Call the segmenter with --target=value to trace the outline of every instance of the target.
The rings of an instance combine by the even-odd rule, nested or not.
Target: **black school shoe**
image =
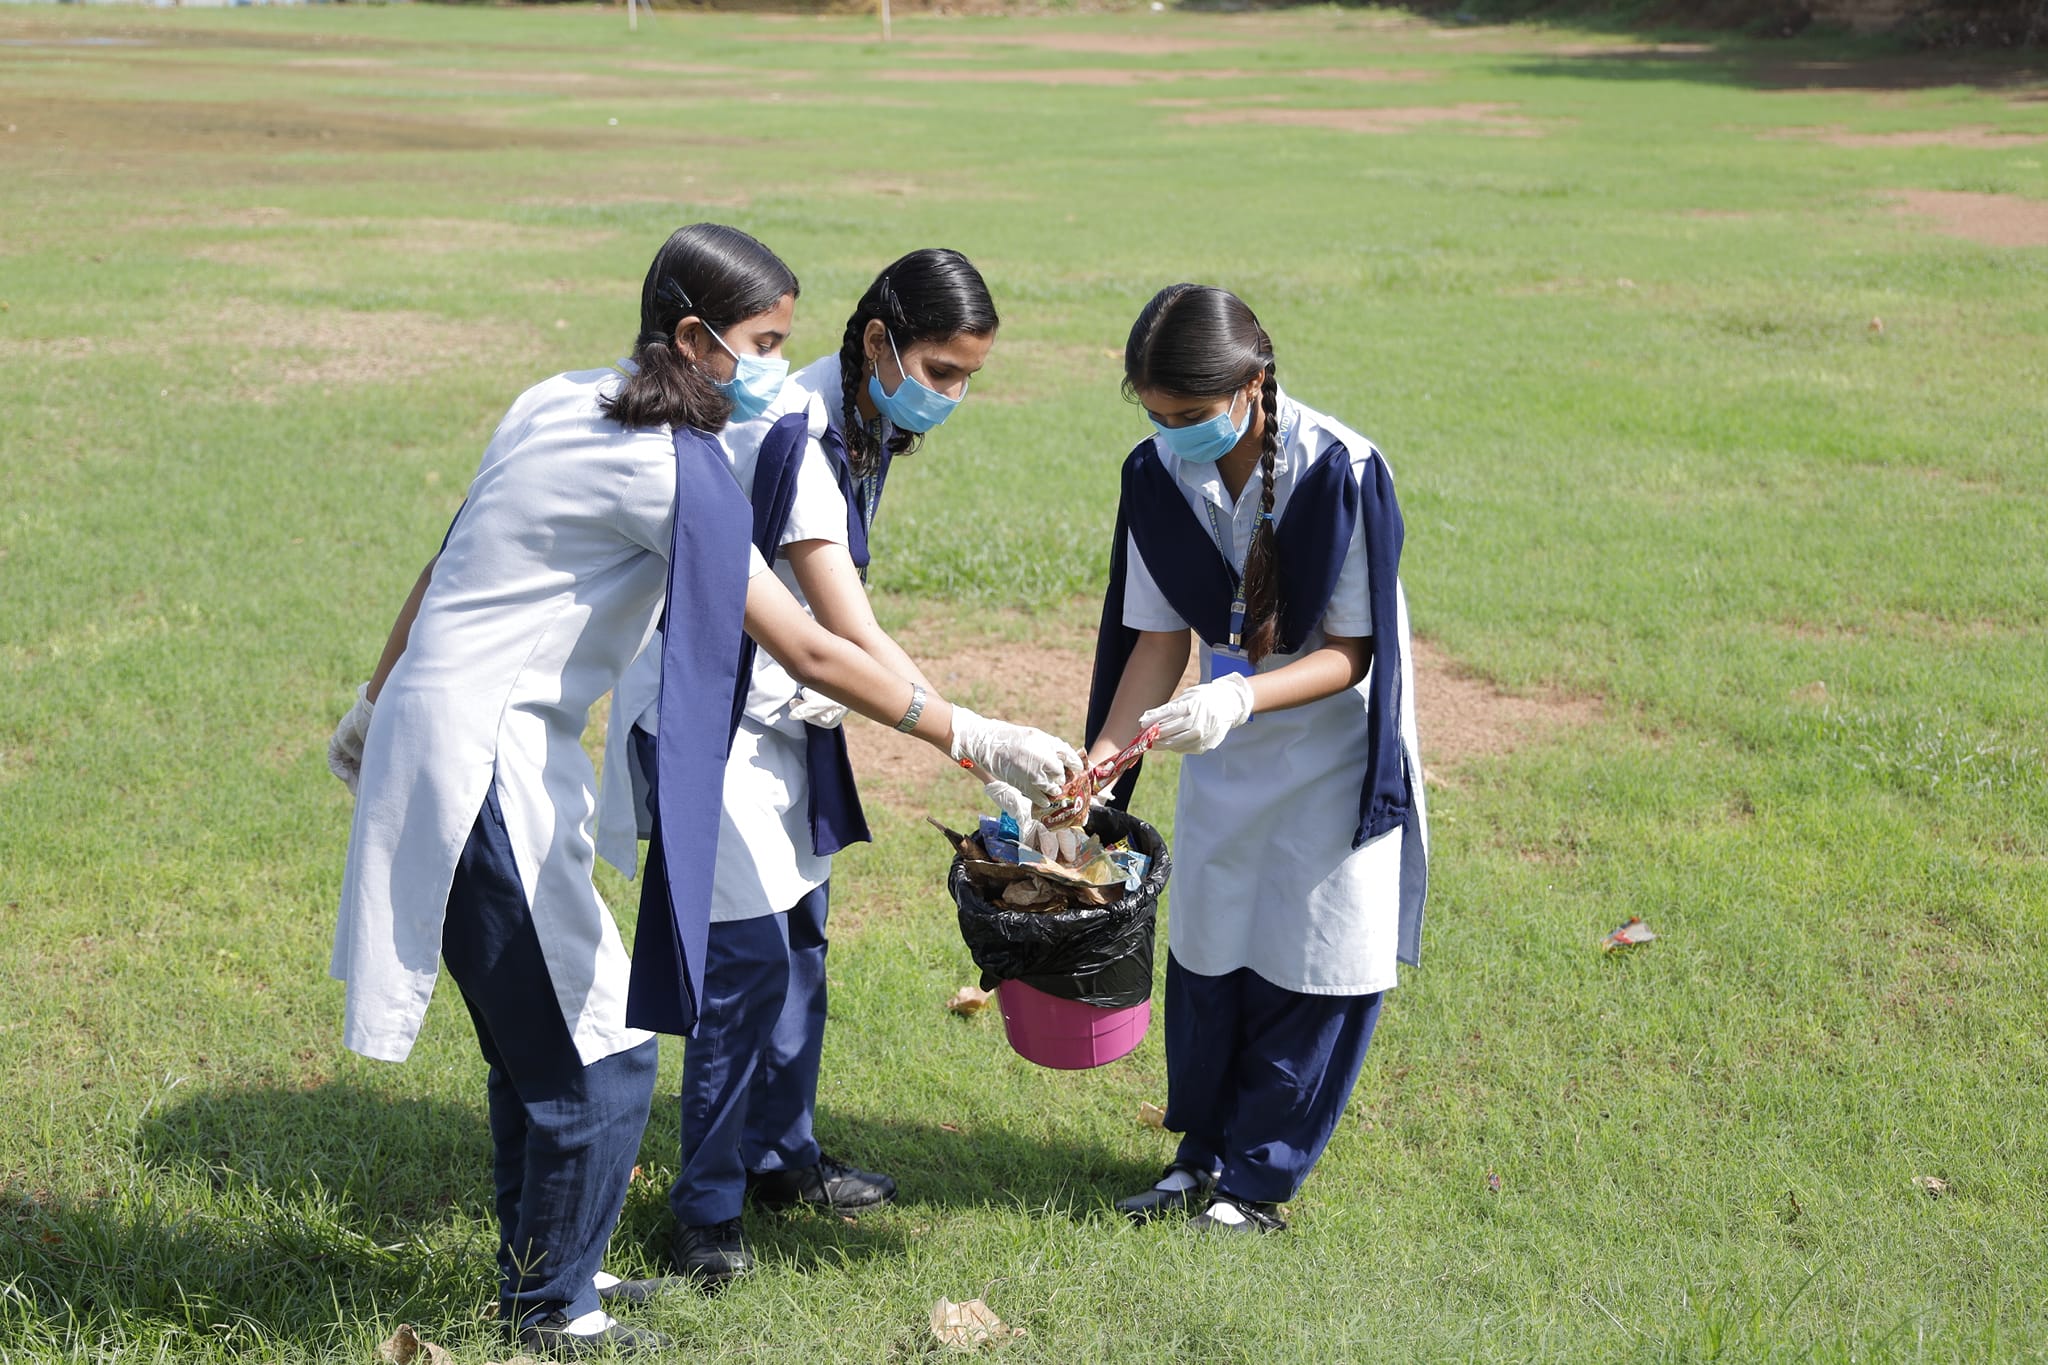
[[[821,1153],[819,1163],[807,1168],[748,1174],[746,1195],[762,1207],[785,1207],[801,1203],[844,1213],[877,1206],[895,1199],[896,1182],[887,1175],[859,1170]]]
[[[705,1291],[715,1291],[737,1276],[752,1271],[754,1263],[743,1237],[741,1219],[733,1218],[717,1224],[679,1227],[672,1247],[675,1266],[681,1275]]]
[[[516,1334],[520,1347],[534,1355],[553,1360],[577,1360],[602,1354],[633,1355],[673,1350],[675,1343],[662,1335],[612,1320],[602,1331],[590,1334],[574,1334],[564,1330],[571,1320],[560,1310],[519,1327]]]
[[[1188,1228],[1205,1233],[1215,1232],[1226,1233],[1280,1232],[1289,1227],[1277,1204],[1245,1200],[1219,1193],[1207,1211],[1189,1221]],[[1243,1215],[1242,1221],[1224,1221],[1213,1216],[1214,1207],[1228,1204]]]
[[[682,1277],[671,1276],[626,1280],[597,1289],[597,1295],[601,1305],[617,1304],[638,1306],[643,1305],[664,1294],[692,1287],[692,1282]]]
[[[1134,1222],[1142,1224],[1160,1216],[1191,1212],[1207,1204],[1216,1179],[1214,1174],[1177,1163],[1165,1167],[1160,1179],[1166,1179],[1178,1171],[1194,1178],[1195,1184],[1184,1190],[1172,1191],[1152,1187],[1136,1195],[1117,1201],[1115,1208]]]

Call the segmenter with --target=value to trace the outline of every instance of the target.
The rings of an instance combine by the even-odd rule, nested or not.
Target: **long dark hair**
[[[1250,308],[1233,293],[1214,287],[1183,283],[1164,288],[1147,303],[1133,325],[1126,344],[1123,392],[1132,399],[1142,387],[1185,398],[1220,398],[1238,391],[1255,378],[1262,377],[1261,500],[1259,517],[1246,553],[1242,590],[1246,606],[1245,653],[1254,663],[1273,651],[1277,643],[1280,604],[1277,543],[1272,520],[1275,462],[1278,450],[1277,366],[1270,338]]]
[[[919,342],[942,341],[961,334],[980,336],[995,333],[1000,321],[983,277],[964,255],[952,249],[930,248],[910,252],[884,269],[862,296],[847,323],[841,350],[843,416],[850,461],[857,476],[874,472],[882,454],[877,432],[868,430],[858,412],[857,397],[866,382],[864,336],[869,322],[880,319],[900,352]],[[923,434],[898,431],[889,446],[892,456],[917,449]]]
[[[722,335],[731,326],[773,308],[783,296],[799,294],[799,281],[787,265],[760,241],[735,227],[699,222],[675,230],[656,254],[643,282],[639,331],[631,354],[637,368],[618,391],[603,401],[604,415],[626,426],[691,426],[707,431],[721,430],[731,415],[731,404],[706,368],[675,348],[675,329],[687,315]]]

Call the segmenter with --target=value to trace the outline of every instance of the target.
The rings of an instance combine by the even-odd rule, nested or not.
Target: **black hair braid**
[[[859,411],[858,396],[864,377],[864,352],[862,344],[865,322],[862,312],[858,309],[848,321],[840,350],[842,415],[848,460],[855,477],[864,477],[874,469],[880,452],[874,448],[871,434]]]
[[[1262,425],[1260,475],[1262,481],[1260,510],[1247,551],[1242,587],[1246,604],[1245,653],[1254,664],[1274,650],[1278,642],[1280,603],[1277,538],[1272,517],[1275,495],[1275,469],[1279,443],[1276,363],[1267,363],[1261,386]],[[1270,344],[1261,332],[1261,346],[1270,353]]]
[[[946,248],[925,248],[908,253],[881,270],[862,296],[848,321],[840,352],[842,375],[842,408],[850,464],[855,475],[863,478],[878,471],[883,453],[875,428],[861,421],[858,398],[868,379],[865,336],[870,322],[880,321],[899,352],[922,342],[937,342],[961,334],[992,335],[1000,323],[983,278],[963,254]],[[888,453],[895,457],[916,450],[924,435],[898,429],[889,442]]]

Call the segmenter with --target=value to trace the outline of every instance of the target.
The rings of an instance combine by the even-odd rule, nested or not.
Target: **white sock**
[[[1163,1192],[1182,1192],[1194,1188],[1198,1183],[1194,1175],[1182,1168],[1176,1167],[1156,1182],[1153,1188]]]
[[[1247,1222],[1245,1215],[1235,1203],[1222,1199],[1214,1200],[1205,1212],[1206,1217],[1216,1223],[1233,1226]]]
[[[576,1336],[593,1336],[606,1330],[615,1324],[615,1320],[601,1310],[594,1310],[571,1321],[561,1329],[566,1334]]]
[[[622,1282],[619,1277],[603,1270],[599,1270],[593,1277],[593,1285],[596,1290],[603,1291],[614,1287]]]

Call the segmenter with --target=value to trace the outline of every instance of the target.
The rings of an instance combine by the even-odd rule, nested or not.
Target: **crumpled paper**
[[[1658,937],[1639,917],[1633,917],[1607,935],[1602,944],[1603,951],[1611,952],[1653,941]]]
[[[410,1324],[400,1324],[391,1335],[379,1346],[379,1355],[390,1365],[452,1365],[452,1357],[446,1349],[438,1344],[422,1339]]]
[[[993,998],[993,994],[973,985],[964,986],[947,1001],[946,1008],[953,1013],[964,1016],[971,1016],[986,1008]]]
[[[985,1346],[998,1346],[1029,1335],[1026,1330],[1005,1325],[979,1297],[959,1304],[942,1297],[933,1307],[930,1318],[931,1332],[942,1346],[962,1352],[973,1352]]]

